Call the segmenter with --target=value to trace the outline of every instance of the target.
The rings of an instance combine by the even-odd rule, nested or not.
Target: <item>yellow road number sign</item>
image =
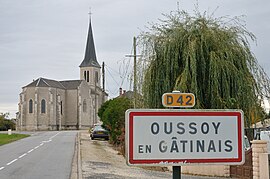
[[[162,103],[164,107],[193,107],[195,104],[195,95],[191,93],[164,93],[162,97]]]

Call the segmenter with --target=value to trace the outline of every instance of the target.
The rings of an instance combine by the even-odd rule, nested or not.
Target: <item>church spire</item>
[[[82,62],[79,67],[96,67],[101,68],[101,67],[97,61],[95,50],[95,48],[93,36],[91,22],[91,17],[90,15],[89,27],[88,31],[88,35],[86,47],[84,60]]]

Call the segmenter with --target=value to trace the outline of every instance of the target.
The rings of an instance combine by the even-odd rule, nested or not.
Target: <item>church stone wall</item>
[[[44,87],[38,87],[40,88],[36,88],[37,106],[37,111],[36,109],[37,115],[37,126],[38,130],[47,130],[49,125],[49,116],[50,112],[49,103],[49,95],[48,90],[50,88]],[[45,100],[45,113],[41,113],[41,100]]]
[[[52,130],[59,130],[64,129],[65,121],[65,107],[66,99],[65,90],[56,88],[49,88],[49,90],[44,92],[45,95],[47,92],[48,98],[47,107],[48,111],[46,111],[46,113],[47,119],[44,118],[44,120],[47,120],[47,129]],[[61,105],[62,103],[62,107],[61,109]],[[45,125],[44,128],[46,128]],[[62,112],[61,110],[62,108]]]
[[[28,130],[37,130],[36,115],[36,113],[35,115],[37,109],[36,108],[36,102],[37,104],[35,97],[36,99],[36,91],[35,87],[28,87],[30,88],[26,88],[24,93],[25,101],[26,106],[25,104],[24,106],[26,109],[22,111],[25,111],[24,118],[25,124],[25,128]],[[33,102],[33,112],[31,113],[29,113],[29,102],[31,98]]]
[[[80,79],[83,80],[87,80],[84,77],[84,71],[89,71],[89,80],[88,84],[93,88],[95,86],[96,78],[96,72],[98,75],[98,82],[96,84],[99,88],[101,83],[100,82],[101,78],[100,77],[100,69],[95,67],[81,67],[80,72]]]
[[[66,93],[66,103],[65,108],[66,114],[65,119],[65,124],[67,129],[76,129],[78,125],[78,91],[79,90],[75,89],[73,90],[67,90]]]
[[[25,98],[25,89],[23,89],[22,93],[20,93],[19,111],[17,122],[16,129],[19,130],[26,130],[26,116],[25,116],[27,112],[27,102]]]
[[[18,130],[27,130],[31,131],[36,130],[54,130],[63,129],[65,124],[65,115],[64,111],[65,105],[65,90],[47,87],[28,87],[23,89],[23,91],[20,96],[20,102],[19,106],[20,116],[18,123]],[[45,113],[41,113],[41,102],[44,98],[45,102]],[[31,114],[29,111],[29,102],[31,99],[33,102],[33,109]],[[62,108],[63,110],[61,114],[61,100],[62,102]]]
[[[79,109],[80,117],[80,128],[83,129],[89,129],[89,127],[93,126],[93,115],[90,114],[93,114],[91,110],[92,108],[92,100],[90,95],[91,91],[91,90],[88,84],[84,81],[83,81],[79,88],[79,96],[81,100],[81,103],[78,105],[82,106]]]
[[[49,120],[48,118],[49,124],[49,130],[57,130],[57,126],[56,119],[57,119],[56,112],[56,100],[57,90],[59,89],[53,88],[49,88],[49,92],[48,92],[49,97],[48,106],[48,112]]]
[[[61,129],[65,129],[66,123],[66,112],[65,108],[66,104],[66,90],[62,90],[58,93],[60,94],[60,99],[58,103],[58,109],[59,107],[58,114],[60,115],[60,119]]]

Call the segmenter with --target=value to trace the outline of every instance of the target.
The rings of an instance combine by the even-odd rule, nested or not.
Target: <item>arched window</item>
[[[42,99],[41,102],[41,113],[46,113],[46,103],[45,99]]]
[[[60,108],[61,106],[61,115],[63,115],[63,104],[61,100],[60,106],[61,104]]]
[[[89,71],[87,71],[87,82],[89,82]]]
[[[31,98],[29,101],[29,113],[33,113],[33,100]]]
[[[84,73],[84,79],[87,80],[87,75],[85,70]]]
[[[85,99],[83,102],[83,112],[86,112],[87,110],[87,104]]]

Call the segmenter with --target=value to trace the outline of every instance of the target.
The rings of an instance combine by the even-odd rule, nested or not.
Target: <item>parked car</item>
[[[99,138],[107,140],[109,140],[109,134],[107,130],[105,129],[100,125],[95,125],[92,129],[90,134],[90,138],[93,140]]]

